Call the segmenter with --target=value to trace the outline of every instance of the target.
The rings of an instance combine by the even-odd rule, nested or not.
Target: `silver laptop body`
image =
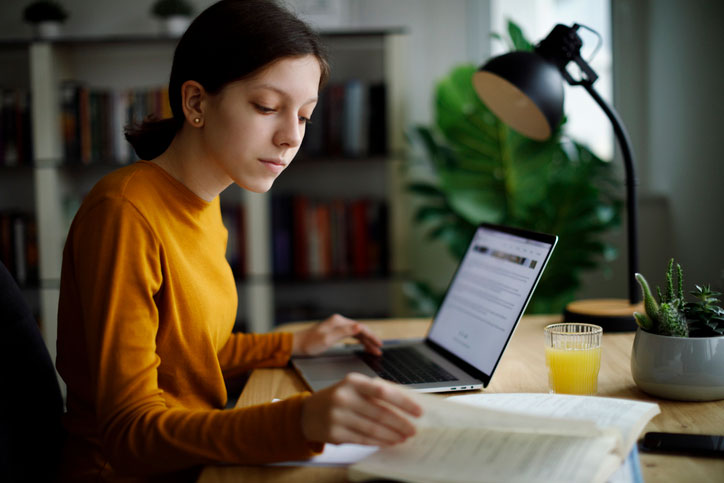
[[[557,242],[557,236],[508,227],[484,223],[479,225],[437,311],[426,337],[421,340],[384,341],[383,350],[387,359],[388,349],[410,347],[429,362],[392,361],[383,368],[381,359],[364,353],[360,346],[335,348],[315,357],[292,357],[292,365],[312,390],[316,391],[334,384],[351,372],[388,378],[389,370],[396,374],[408,369],[425,373],[401,377],[398,381],[407,387],[422,392],[441,392],[480,389],[487,386],[517,325],[521,318]],[[430,382],[419,382],[434,370],[438,372],[436,379]]]

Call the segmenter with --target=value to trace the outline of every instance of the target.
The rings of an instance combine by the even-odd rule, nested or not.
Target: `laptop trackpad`
[[[293,359],[293,363],[302,374],[307,381],[325,381],[320,385],[323,387],[330,385],[344,378],[347,373],[354,372],[361,373],[372,377],[376,377],[376,373],[367,365],[354,355],[339,355],[337,356],[321,356],[306,358],[297,358]],[[320,384],[313,384],[313,389],[317,390]]]

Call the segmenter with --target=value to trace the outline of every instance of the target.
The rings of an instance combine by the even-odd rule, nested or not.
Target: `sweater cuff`
[[[289,363],[292,355],[293,343],[294,334],[290,332],[280,332],[281,339],[280,342],[280,346],[279,357],[284,359],[285,362],[282,363],[282,365]]]
[[[301,421],[302,415],[302,407],[305,400],[312,395],[308,392],[303,392],[284,400],[286,406],[285,416],[286,426],[285,430],[290,437],[290,440],[298,442],[302,446],[306,447],[308,454],[301,457],[301,459],[306,459],[322,452],[324,448],[324,443],[312,442],[307,440],[303,433]]]

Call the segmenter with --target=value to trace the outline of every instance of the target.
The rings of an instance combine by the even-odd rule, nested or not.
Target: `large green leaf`
[[[430,238],[443,241],[455,257],[462,257],[476,225],[483,221],[522,227],[557,234],[559,243],[539,284],[528,312],[558,313],[574,297],[583,271],[598,268],[601,262],[615,256],[615,250],[602,241],[602,234],[619,224],[622,205],[619,181],[609,163],[600,159],[583,145],[567,138],[563,133],[565,120],[548,141],[539,142],[528,139],[506,127],[477,97],[470,81],[476,68],[471,65],[459,65],[440,81],[435,92],[435,126],[416,126],[410,135],[411,141],[422,144],[435,175],[435,181],[410,185],[420,202],[416,217],[417,222],[426,224]],[[531,46],[517,26],[511,22],[508,29],[513,44],[520,50],[531,50]],[[430,301],[440,301],[440,294],[432,295],[427,285],[425,290],[413,290],[417,295],[430,297],[427,304],[417,301],[418,307],[435,305]]]

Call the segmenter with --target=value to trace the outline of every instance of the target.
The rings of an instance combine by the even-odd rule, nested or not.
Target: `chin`
[[[235,185],[236,184],[242,188],[252,192],[261,194],[269,191],[272,187],[275,179],[267,181],[254,180],[253,182],[235,181]]]

